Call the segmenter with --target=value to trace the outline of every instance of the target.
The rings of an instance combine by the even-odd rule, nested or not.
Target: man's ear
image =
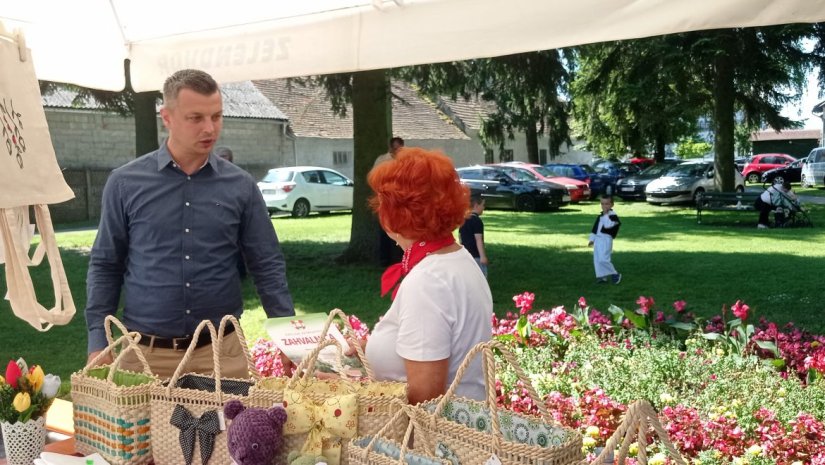
[[[169,111],[165,106],[162,106],[159,111],[159,113],[163,122],[164,125],[168,130],[169,126],[169,120],[170,116]]]

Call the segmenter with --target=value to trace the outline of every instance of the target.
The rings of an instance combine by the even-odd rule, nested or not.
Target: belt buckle
[[[178,351],[187,350],[185,349],[188,348],[188,344],[186,344],[186,348],[180,348],[178,346],[178,340],[185,340],[189,338],[172,338],[172,350]]]

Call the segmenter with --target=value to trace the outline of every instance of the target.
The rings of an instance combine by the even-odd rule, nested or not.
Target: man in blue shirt
[[[271,317],[294,315],[293,303],[287,286],[285,261],[263,199],[254,179],[243,170],[212,153],[222,127],[222,98],[216,82],[206,72],[182,69],[168,78],[163,87],[164,106],[159,112],[170,135],[162,147],[112,171],[104,189],[100,225],[91,253],[87,281],[87,320],[89,361],[106,346],[103,323],[106,316],[116,313],[122,289],[124,293],[123,322],[129,330],[141,333],[140,346],[154,373],[162,377],[171,376],[192,339],[194,330],[201,320],[208,319],[217,325],[225,314],[241,315],[243,304],[237,262],[243,252],[266,314]],[[247,378],[247,365],[235,334],[228,333],[222,343],[221,369],[223,376]],[[209,334],[203,333],[186,371],[212,372],[212,355]],[[123,368],[140,369],[135,356]]]

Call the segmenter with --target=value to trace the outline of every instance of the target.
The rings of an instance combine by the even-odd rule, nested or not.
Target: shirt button
[[[190,229],[189,228],[185,228],[185,232],[188,233],[190,232]]]
[[[191,314],[191,310],[188,309],[184,312],[187,314]]]
[[[185,285],[187,288],[190,287],[190,283],[188,282],[186,283],[185,284]]]
[[[191,176],[187,176],[187,180],[191,180]]]
[[[190,206],[190,203],[189,202],[185,202],[185,206]]]
[[[189,254],[188,256],[187,254],[184,258],[187,260],[191,259],[190,258]]]

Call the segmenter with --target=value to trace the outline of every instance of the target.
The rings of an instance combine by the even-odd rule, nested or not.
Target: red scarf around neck
[[[456,243],[453,236],[450,235],[442,238],[430,241],[423,241],[415,242],[405,251],[401,262],[388,267],[383,274],[381,280],[381,297],[385,295],[391,290],[393,290],[392,299],[394,299],[400,286],[399,281],[416,265],[428,255]]]

